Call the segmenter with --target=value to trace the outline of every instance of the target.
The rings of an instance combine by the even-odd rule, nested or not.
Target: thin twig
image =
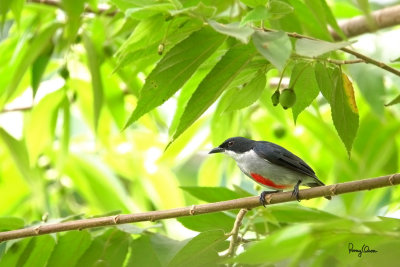
[[[43,224],[28,228],[3,232],[0,232],[0,242],[8,240],[59,232],[74,230],[80,230],[88,228],[101,227],[122,224],[145,221],[151,221],[210,213],[244,208],[250,209],[261,205],[258,196],[255,196],[213,203],[204,204],[167,210],[145,212],[134,214],[124,214],[113,216],[84,219],[52,224]],[[301,190],[299,194],[299,199],[304,200],[331,195],[331,196],[358,191],[368,190],[400,184],[400,173],[380,177],[361,180]],[[284,192],[265,195],[268,200],[268,205],[293,201],[297,201],[292,196],[292,192]]]
[[[341,48],[340,50],[349,54],[351,54],[358,58],[363,60],[367,63],[372,64],[376,66],[394,74],[398,76],[400,76],[400,70],[393,68],[382,62],[373,59],[362,54],[347,48]],[[290,37],[298,39],[302,39],[319,40],[314,38],[296,33],[287,33]],[[262,29],[262,30],[270,32],[275,32],[275,30],[269,29]]]
[[[240,210],[236,217],[236,219],[234,223],[232,231],[227,235],[231,236],[230,244],[227,252],[225,256],[230,257],[234,256],[236,248],[240,240],[238,240],[238,235],[240,227],[242,224],[242,220],[248,211],[249,210],[244,208]]]

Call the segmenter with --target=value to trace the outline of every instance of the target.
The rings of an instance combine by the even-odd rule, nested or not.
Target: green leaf
[[[359,118],[358,109],[355,101],[354,90],[350,81],[346,74],[336,72],[336,85],[334,88],[332,95],[331,106],[332,118],[336,129],[341,139],[345,145],[349,156],[350,156],[351,152],[352,145],[358,129],[359,123]]]
[[[94,266],[98,265],[107,266],[122,266],[128,252],[129,242],[130,244],[131,237],[130,235],[122,231],[115,229],[110,229],[103,233],[102,235],[98,236],[92,241],[90,246],[80,258],[76,266]]]
[[[315,66],[315,74],[318,85],[319,88],[322,94],[329,103],[331,102],[331,98],[333,90],[334,90],[335,82],[334,72],[335,68],[332,68],[328,66],[324,66],[321,62],[317,62]]]
[[[217,33],[208,27],[206,27],[194,33],[171,49],[161,60],[147,78],[145,84],[142,89],[136,108],[127,122],[125,127],[136,121],[140,117],[154,108],[160,105],[176,93],[182,86],[192,75],[196,70],[222,43],[227,38]]]
[[[177,219],[182,225],[191,230],[201,232],[212,230],[222,230],[227,233],[232,229],[235,219],[235,218],[219,211],[218,213],[203,214],[195,216],[181,217]]]
[[[319,16],[322,12],[324,14],[326,21],[335,31],[342,39],[347,39],[346,35],[344,34],[342,30],[338,24],[334,15],[325,0],[322,0],[318,2],[309,1],[309,2],[308,6],[312,8],[314,5],[314,7],[320,5],[321,8],[316,11]],[[341,17],[337,15],[339,14],[335,14],[339,17]],[[318,3],[317,4],[317,5],[314,4]]]
[[[2,128],[0,128],[0,136],[3,141],[6,145],[9,150],[12,157],[15,163],[23,177],[28,181],[32,180],[32,175],[29,162],[29,157],[25,145],[22,141],[17,140],[9,134]]]
[[[129,258],[127,266],[137,267],[148,266],[160,267],[164,266],[158,257],[159,251],[155,250],[151,242],[151,239],[149,235],[143,235],[138,238],[132,241],[131,246],[131,254]]]
[[[314,69],[312,65],[308,63],[299,63],[294,66],[291,77],[289,87],[294,89],[296,96],[296,101],[292,109],[293,116],[295,123],[298,116],[305,108],[309,106],[312,102],[318,95],[319,91],[318,84],[316,80]]]
[[[241,0],[241,2],[248,6],[252,8],[255,8],[257,6],[264,6],[267,2],[267,0]]]
[[[35,95],[38,88],[47,65],[50,59],[54,49],[54,45],[52,43],[48,43],[47,47],[36,59],[33,63],[32,65],[31,78],[31,83],[34,95]]]
[[[291,260],[304,251],[305,248],[310,245],[312,238],[310,225],[299,224],[284,228],[269,235],[261,241],[255,243],[240,254],[232,261],[245,264],[265,264],[278,262],[287,259],[286,263],[289,264]]]
[[[110,170],[104,163],[92,157],[70,154],[65,163],[63,172],[70,177],[76,186],[77,189],[84,199],[93,206],[97,208],[98,212],[114,210],[120,209],[124,212],[131,212],[134,208],[134,204],[130,199],[128,194],[125,188],[119,179]]]
[[[56,124],[59,108],[64,98],[65,100],[65,93],[63,89],[50,93],[43,98],[38,104],[34,106],[30,119],[25,129],[26,143],[28,149],[29,155],[29,161],[31,165],[35,165],[38,157],[43,152],[46,147],[54,141],[54,131]]]
[[[215,101],[234,79],[250,62],[255,55],[255,52],[250,45],[240,45],[232,48],[227,52],[202,81],[190,99],[182,116],[172,141],[176,139],[180,135],[207,110],[208,107]]]
[[[93,99],[94,103],[93,102],[94,129],[97,130],[98,124],[103,103],[103,85],[101,77],[100,68],[101,63],[100,61],[100,57],[96,51],[94,44],[88,35],[83,34],[83,38],[84,44],[87,54],[88,61],[88,65],[91,75],[91,79],[93,95]]]
[[[399,95],[391,101],[388,103],[384,105],[387,106],[388,106],[400,103],[400,95]]]
[[[278,70],[282,71],[285,66],[287,61],[291,55],[292,49],[291,43],[289,37],[283,32],[258,32],[253,33],[253,42],[255,46],[259,52],[261,54],[275,66]]]
[[[252,35],[254,31],[251,27],[245,26],[240,26],[240,24],[236,22],[228,24],[222,24],[215,21],[210,20],[208,22],[211,27],[218,32],[228,36],[234,37],[243,43],[247,44],[249,41],[250,36]]]
[[[267,212],[271,214],[275,217],[277,221],[281,222],[294,223],[299,223],[303,222],[307,223],[312,222],[325,222],[329,220],[336,220],[340,218],[335,215],[321,210],[295,205],[287,204],[289,205],[280,205],[272,206],[268,208]]]
[[[270,0],[268,3],[268,12],[271,14],[270,19],[279,19],[293,12],[294,8],[286,2],[277,0]]]
[[[168,265],[168,266],[172,267],[189,266],[193,267],[198,266],[210,266],[210,264],[216,265],[217,262],[221,260],[215,248],[219,244],[227,238],[224,235],[223,231],[206,231],[208,232],[203,232],[198,235],[190,240],[175,256]]]
[[[24,220],[20,218],[12,217],[0,217],[0,231],[6,231],[23,228],[25,224]]]
[[[24,50],[24,52],[20,57],[14,72],[12,75],[12,79],[6,88],[0,100],[0,110],[4,105],[14,93],[23,77],[25,73],[29,67],[43,51],[47,49],[49,43],[52,37],[55,32],[62,24],[58,23],[53,23],[48,26],[36,36],[32,40],[32,42],[25,45],[29,46],[29,49]]]
[[[68,18],[68,20],[66,24],[66,29],[68,41],[69,43],[75,40],[76,35],[81,25],[81,14],[83,13],[84,9],[84,5],[85,1],[77,0],[62,0],[61,3],[63,9],[66,13]]]
[[[0,262],[2,266],[23,266],[24,262],[27,258],[27,254],[24,254],[26,250],[28,253],[32,250],[32,246],[28,247],[32,238],[24,238],[26,239],[15,240],[1,243],[3,244],[7,244],[8,248],[5,254],[0,258]]]
[[[0,28],[1,28],[5,25],[3,25],[6,18],[6,14],[7,14],[10,8],[13,1],[11,0],[0,0],[0,13],[1,19],[0,24]]]
[[[226,111],[231,111],[241,109],[249,106],[259,99],[266,85],[266,79],[264,71],[260,71],[249,83],[238,91],[236,95],[232,99],[232,101],[227,108]]]
[[[253,10],[249,11],[242,19],[240,25],[243,25],[249,22],[258,21],[267,19],[271,16],[268,10],[265,6],[256,6]]]
[[[150,17],[159,13],[166,13],[169,11],[174,9],[174,5],[170,3],[159,3],[155,2],[148,5],[141,6],[137,7],[128,8],[125,12],[125,16],[130,17],[133,19],[144,19]]]
[[[195,186],[197,187],[181,187],[181,189],[187,192],[198,199],[207,202],[215,202],[235,199],[239,198],[243,196],[236,192],[229,189],[225,187],[199,187]]]
[[[78,260],[83,254],[90,245],[92,240],[90,233],[86,230],[81,231],[71,231],[64,234],[59,237],[56,245],[53,252],[48,261],[48,266],[62,266],[66,267],[75,266]],[[68,257],[66,257],[66,252],[68,252]]]
[[[294,9],[292,14],[296,16],[299,26],[304,30],[301,30],[302,33],[306,33],[316,38],[326,40],[332,40],[332,37],[326,25],[322,25],[317,17],[321,14],[314,14],[310,8],[305,4],[301,1],[295,0],[288,0],[288,2]]]
[[[352,44],[354,42],[335,42],[337,43],[328,42],[320,40],[314,40],[303,38],[298,40],[297,40],[295,48],[297,54],[300,55],[310,57],[316,57],[324,54],[329,52],[337,50]]]
[[[33,266],[31,267],[40,266],[45,266],[54,248],[56,242],[53,236],[49,235],[45,235],[32,238],[31,239],[26,250],[23,255],[21,255],[20,261],[24,261],[23,266]],[[28,252],[29,248],[32,248],[32,250]],[[21,266],[23,265],[18,265]]]

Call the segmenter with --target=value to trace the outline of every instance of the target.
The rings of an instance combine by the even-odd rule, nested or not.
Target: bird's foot
[[[300,185],[302,181],[300,180],[299,180],[294,187],[294,188],[292,192],[292,197],[296,197],[296,199],[299,203],[300,202],[299,195],[299,185]]]
[[[267,201],[265,199],[266,195],[274,193],[281,192],[280,190],[275,190],[271,191],[264,191],[260,194],[260,198],[259,199],[261,204],[265,207],[266,207]]]

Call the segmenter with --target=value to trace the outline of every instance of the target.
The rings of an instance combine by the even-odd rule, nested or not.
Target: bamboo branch
[[[166,210],[145,212],[134,214],[123,214],[119,215],[78,220],[52,224],[43,224],[32,227],[4,232],[0,232],[0,242],[20,238],[74,230],[80,230],[90,228],[116,225],[137,222],[150,221],[196,215],[224,211],[235,209],[250,209],[261,205],[258,196],[249,197],[218,202],[191,206]],[[299,199],[303,200],[326,196],[333,196],[346,193],[367,190],[400,184],[400,173],[390,175],[355,181],[301,190],[299,193]],[[296,201],[292,196],[292,192],[284,192],[265,195],[265,200],[268,205]]]
[[[373,28],[370,27],[367,18],[364,16],[358,16],[353,18],[347,19],[338,23],[344,34],[349,38],[357,36],[366,33],[376,31],[377,29],[381,29],[394,26],[400,24],[400,5],[396,5],[378,10],[371,13],[372,23],[375,27]],[[335,40],[341,40],[342,38],[334,31],[330,28],[330,33]]]

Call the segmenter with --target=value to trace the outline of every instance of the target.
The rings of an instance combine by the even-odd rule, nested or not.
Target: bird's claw
[[[296,199],[299,203],[300,202],[299,195],[299,185],[301,184],[301,180],[299,180],[294,187],[293,191],[292,192],[292,197],[296,197]]]
[[[260,198],[259,199],[261,204],[262,204],[265,208],[267,204],[270,204],[264,199],[266,199],[266,195],[274,193],[281,192],[278,190],[274,190],[276,191],[264,191],[260,194]]]

